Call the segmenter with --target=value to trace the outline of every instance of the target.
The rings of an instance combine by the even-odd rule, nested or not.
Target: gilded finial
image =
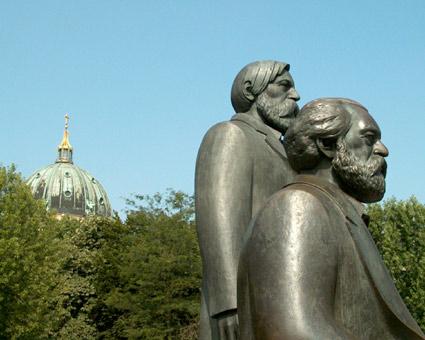
[[[68,130],[69,126],[69,116],[67,112],[65,115],[65,127],[62,140],[59,146],[58,147],[59,155],[57,161],[58,162],[68,162],[72,163],[72,151],[73,149],[69,141],[69,134]]]
[[[70,143],[69,142],[69,134],[68,130],[69,124],[69,116],[67,112],[65,115],[65,127],[64,131],[63,138],[58,148],[61,149],[65,149],[72,150],[72,147]]]

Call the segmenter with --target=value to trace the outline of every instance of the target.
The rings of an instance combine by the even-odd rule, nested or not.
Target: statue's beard
[[[288,98],[281,102],[276,104],[270,96],[263,92],[257,98],[256,102],[258,111],[261,116],[267,125],[268,125],[284,134],[293,120],[297,114],[299,110],[297,103],[292,99]]]
[[[369,203],[376,202],[382,199],[385,193],[385,178],[387,169],[387,165],[385,160],[382,156],[372,155],[366,163],[360,160],[351,152],[347,148],[345,141],[339,140],[337,143],[337,148],[336,155],[332,162],[333,168],[334,171],[340,180],[342,189],[351,196],[362,202]]]

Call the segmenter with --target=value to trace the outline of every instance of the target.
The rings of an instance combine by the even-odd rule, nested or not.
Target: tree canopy
[[[111,331],[112,335],[122,337],[150,339],[178,338],[179,336],[185,339],[196,336],[197,316],[199,312],[201,269],[201,265],[194,224],[193,198],[181,192],[169,191],[165,195],[143,196],[137,196],[127,202],[129,207],[126,224],[132,232],[125,236],[126,246],[126,251],[118,255],[120,262],[117,272],[119,285],[111,290],[106,299],[107,305],[123,312]]]
[[[47,212],[42,202],[34,200],[29,189],[24,183],[13,167],[7,168],[1,167],[0,172],[0,338],[32,338],[39,337],[52,323],[49,313],[49,300],[51,296],[51,291],[55,285],[55,274],[57,270],[55,258],[56,243],[55,236],[56,229],[53,220]]]
[[[416,198],[412,197],[405,201],[398,201],[393,198],[388,200],[382,204],[374,204],[369,206],[370,223],[369,228],[373,236],[382,256],[394,279],[397,288],[399,292],[409,309],[421,328],[425,330],[425,217],[425,205],[419,203]]]
[[[0,167],[0,338],[38,339],[49,338],[120,339],[196,339],[200,305],[201,263],[195,228],[193,197],[179,191],[172,190],[151,196],[135,195],[127,200],[126,219],[93,217],[82,219],[65,218],[59,221],[46,211],[44,202],[35,200],[14,167]],[[404,300],[421,327],[425,327],[425,206],[413,198],[404,201],[388,200],[382,204],[373,204],[368,207],[371,220],[370,230]]]

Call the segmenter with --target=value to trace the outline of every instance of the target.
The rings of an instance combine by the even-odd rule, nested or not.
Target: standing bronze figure
[[[289,161],[293,168],[301,173],[294,182],[272,196],[253,221],[240,258],[238,281],[238,309],[242,340],[312,339],[425,339],[424,335],[403,302],[367,228],[367,219],[361,202],[376,202],[383,198],[385,187],[386,163],[384,159],[388,154],[388,150],[381,141],[381,131],[366,109],[358,103],[347,99],[319,99],[305,105],[285,135],[284,143]]]
[[[259,61],[245,66],[239,73],[234,81],[231,94],[232,105],[237,113],[229,121],[220,123],[212,127],[204,137],[198,154],[195,179],[196,217],[199,241],[203,263],[203,277],[200,339],[235,339],[238,332],[237,305],[237,269],[243,236],[253,215],[261,208],[267,198],[292,180],[294,173],[287,161],[285,151],[279,139],[299,110],[296,101],[300,100],[289,71],[289,64],[275,61]]]

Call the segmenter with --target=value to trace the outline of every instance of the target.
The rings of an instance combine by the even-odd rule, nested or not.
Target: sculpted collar
[[[270,147],[276,152],[285,160],[287,160],[286,152],[278,136],[276,136],[275,130],[274,130],[268,126],[262,121],[253,117],[254,116],[244,113],[239,113],[232,116],[231,121],[240,121],[250,126],[265,136],[265,140]]]
[[[233,115],[231,119],[233,121],[241,121],[249,125],[258,131],[264,134],[265,135],[269,135],[267,134],[272,133],[271,128],[270,128],[262,121],[253,117],[252,115],[244,113],[238,113],[234,115]]]

